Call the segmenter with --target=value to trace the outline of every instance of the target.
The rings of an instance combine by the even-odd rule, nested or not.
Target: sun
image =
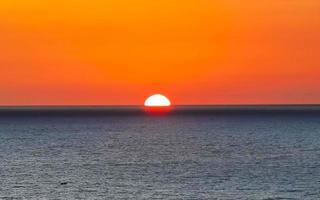
[[[171,103],[169,99],[165,96],[161,94],[155,94],[151,96],[146,99],[144,103],[144,106],[149,107],[170,107],[171,105]]]

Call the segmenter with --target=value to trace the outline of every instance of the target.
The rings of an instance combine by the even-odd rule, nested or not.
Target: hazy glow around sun
[[[146,99],[144,105],[148,107],[163,107],[170,106],[171,104],[170,100],[168,98],[163,95],[159,94],[156,94],[151,96]]]

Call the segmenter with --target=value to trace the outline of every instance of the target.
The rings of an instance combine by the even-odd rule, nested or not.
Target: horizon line
[[[42,104],[44,105],[38,104],[34,104],[29,105],[0,105],[0,108],[22,107],[144,107],[144,105],[142,104],[95,104],[97,105],[91,104],[73,104],[75,105],[68,104],[62,105],[64,104]],[[320,103],[314,103],[310,104],[302,103],[287,103],[289,104],[283,103],[270,103],[262,104],[258,103],[255,103],[251,104],[174,104],[170,106],[173,107],[203,107],[224,106],[232,106],[230,107],[237,106],[320,106]]]

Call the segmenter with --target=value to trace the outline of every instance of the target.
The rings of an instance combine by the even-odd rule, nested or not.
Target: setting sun
[[[159,94],[154,94],[156,95],[153,95],[149,97],[145,100],[144,106],[149,107],[166,107],[171,106],[171,103],[169,99],[163,95]]]

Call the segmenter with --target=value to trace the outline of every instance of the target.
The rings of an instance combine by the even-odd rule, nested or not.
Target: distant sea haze
[[[253,114],[258,113],[271,114],[275,113],[282,114],[298,113],[313,114],[320,112],[320,105],[185,105],[181,106],[173,106],[167,114],[173,115],[178,114],[225,114],[231,113],[236,114]],[[37,114],[60,115],[58,114],[67,115],[133,115],[146,114],[146,110],[144,106],[4,106],[0,107],[0,115],[30,115]]]
[[[90,107],[0,107],[0,199],[151,199],[216,199],[223,200],[232,199],[243,200],[252,199],[265,200],[276,199],[311,200],[320,199],[320,107],[316,105],[281,105],[277,106],[257,105],[252,106],[176,106],[169,112],[158,115],[146,112],[142,106]]]

